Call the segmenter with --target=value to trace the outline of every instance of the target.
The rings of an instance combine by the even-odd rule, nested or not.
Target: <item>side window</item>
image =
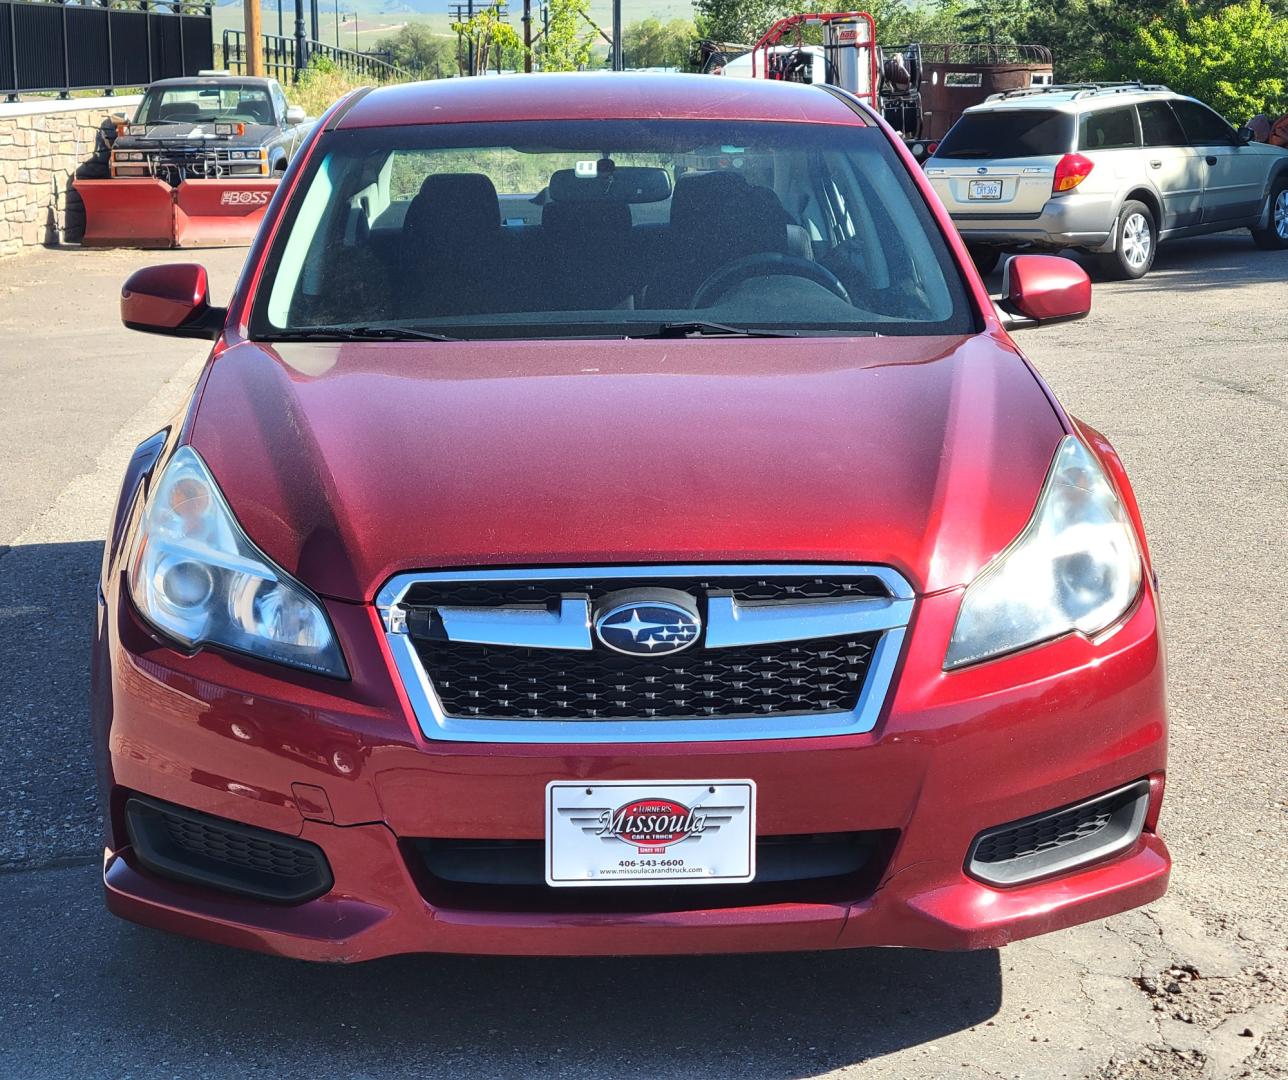
[[[1201,146],[1208,145],[1234,145],[1237,141],[1233,130],[1228,123],[1209,108],[1193,101],[1177,100],[1173,105],[1191,145]]]
[[[1137,108],[1141,125],[1143,145],[1153,147],[1176,146],[1185,146],[1187,142],[1186,136],[1169,103],[1164,101],[1138,103]]]
[[[1086,113],[1079,118],[1079,150],[1105,150],[1138,146],[1134,113],[1130,106]]]

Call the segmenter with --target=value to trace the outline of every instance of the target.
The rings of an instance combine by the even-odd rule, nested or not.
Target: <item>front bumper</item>
[[[1050,198],[1039,214],[1010,216],[1003,212],[992,213],[956,204],[950,207],[950,215],[961,236],[970,244],[1013,247],[1024,246],[1055,250],[1073,247],[1094,250],[1108,250],[1113,243],[1116,214],[1115,200],[1110,196],[1075,193]]]
[[[100,608],[94,713],[109,819],[103,871],[109,908],[147,925],[268,952],[316,960],[362,960],[404,952],[567,955],[745,952],[893,945],[938,949],[990,948],[1148,903],[1166,890],[1170,858],[1156,828],[1163,790],[1166,733],[1162,654],[1153,593],[1146,592],[1127,619],[1098,643],[1074,636],[948,675],[940,667],[961,594],[958,590],[919,599],[891,699],[875,729],[865,734],[756,742],[632,745],[499,745],[426,741],[392,675],[373,608],[328,604],[354,676],[349,684],[291,675],[209,650],[185,658],[153,638],[114,589]],[[540,840],[545,785],[556,779],[704,779],[720,776],[756,780],[760,836],[879,830],[895,838],[874,879],[852,895],[757,898],[754,892],[702,907],[684,900],[684,889],[658,890],[656,903],[577,908],[537,901],[507,907],[429,890],[410,850],[416,838]],[[310,841],[325,851],[335,883],[325,895],[298,905],[271,904],[162,878],[144,868],[122,828],[121,806],[133,792]],[[1026,885],[1000,888],[980,883],[962,869],[974,837],[984,830],[1140,779],[1150,778],[1149,808],[1141,836],[1109,859]]]

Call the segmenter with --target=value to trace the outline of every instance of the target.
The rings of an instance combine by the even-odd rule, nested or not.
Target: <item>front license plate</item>
[[[1002,195],[1002,180],[971,180],[968,186],[968,197],[973,200],[999,200]]]
[[[707,781],[617,781],[551,782],[546,788],[546,882],[553,887],[735,883],[751,881],[755,874],[755,783],[750,780],[715,780]]]

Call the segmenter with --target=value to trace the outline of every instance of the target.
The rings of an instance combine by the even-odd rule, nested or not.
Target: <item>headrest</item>
[[[404,229],[410,229],[424,238],[445,239],[450,242],[488,236],[500,231],[500,206],[496,190],[491,180],[483,174],[436,174],[426,177],[408,209]]]
[[[698,237],[708,236],[719,242],[725,239],[733,245],[732,249],[782,251],[787,244],[786,227],[792,221],[774,192],[767,188],[749,184],[740,174],[723,171],[682,177],[676,185],[671,207],[671,231]]]

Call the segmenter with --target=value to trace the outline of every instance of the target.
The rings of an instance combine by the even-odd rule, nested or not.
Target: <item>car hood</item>
[[[189,439],[208,464],[247,534],[279,565],[318,592],[339,599],[370,601],[388,576],[404,570],[458,567],[738,561],[816,561],[885,564],[900,570],[920,593],[962,584],[1017,535],[1030,515],[1064,427],[1038,379],[1005,340],[979,336],[946,338],[616,340],[523,342],[237,344],[212,360]]]

